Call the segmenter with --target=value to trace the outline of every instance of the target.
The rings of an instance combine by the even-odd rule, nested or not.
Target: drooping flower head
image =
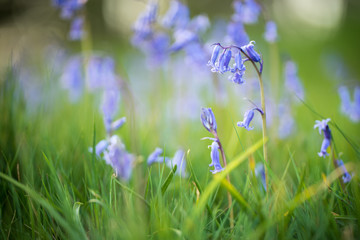
[[[249,126],[254,116],[254,109],[249,109],[251,110],[246,111],[244,115],[244,120],[242,122],[238,122],[236,126],[243,127],[247,130],[249,130],[247,131],[254,130],[252,129],[254,128]]]
[[[73,41],[80,40],[85,36],[84,25],[84,18],[82,17],[77,17],[72,21],[71,25],[69,35],[70,40],[75,40]]]
[[[245,0],[243,4],[240,0],[237,0],[233,2],[233,7],[235,12],[231,18],[235,21],[240,21],[247,24],[252,24],[257,22],[258,21],[258,17],[261,11],[261,9],[260,5],[253,0]]]
[[[176,165],[177,165],[177,169],[175,173],[178,175],[179,175],[184,178],[187,177],[186,166],[185,152],[183,150],[179,149],[175,154],[173,158],[172,158],[167,161],[167,165],[171,168],[172,168]]]
[[[212,162],[211,163],[209,166],[210,167],[214,166],[214,170],[209,170],[214,174],[220,172],[224,170],[221,165],[220,163],[219,150],[219,145],[217,141],[215,141],[208,147],[210,148],[211,146],[211,152],[210,154]]]
[[[163,18],[162,21],[162,25],[166,28],[171,28],[173,27],[178,29],[180,28],[184,28],[188,23],[190,19],[189,14],[189,9],[183,4],[179,1],[178,0],[175,0],[171,1],[170,6],[167,12]]]
[[[272,43],[276,42],[278,37],[277,34],[277,26],[275,22],[273,21],[269,21],[266,23],[264,37],[267,42]]]
[[[352,177],[349,173],[345,167],[345,166],[342,160],[341,159],[337,160],[336,161],[336,162],[339,168],[340,166],[343,172],[343,174],[342,178],[344,183],[346,183],[350,182],[350,181]]]
[[[150,165],[154,163],[162,163],[164,161],[164,157],[161,156],[161,155],[163,152],[164,151],[160,148],[156,148],[149,156],[147,160],[147,164]],[[169,159],[165,158],[165,162],[166,161]]]
[[[61,86],[65,89],[69,91],[69,95],[70,101],[75,102],[80,98],[83,91],[84,85],[83,75],[82,70],[82,58],[78,56],[74,56],[69,59],[66,64],[62,74],[60,78]]]
[[[322,131],[324,135],[324,139],[322,143],[321,150],[318,154],[321,157],[325,157],[329,155],[327,152],[327,148],[330,146],[331,142],[331,131],[328,125],[328,123],[330,120],[331,119],[327,119],[325,120],[321,120],[323,121],[316,120],[316,122],[314,126],[314,129],[318,128],[321,135]]]
[[[255,62],[259,62],[261,61],[261,57],[260,54],[257,53],[254,48],[255,41],[250,41],[249,44],[245,45],[241,47],[248,55],[251,60]]]
[[[217,127],[216,120],[214,114],[211,109],[212,108],[202,108],[201,115],[201,120],[203,125],[209,132],[213,133],[213,134],[217,132]]]
[[[110,140],[110,143],[107,149],[104,153],[104,158],[106,162],[110,165],[111,165],[114,170],[116,175],[125,181],[128,181],[130,178],[133,166],[134,156],[126,151],[124,146],[120,139],[117,135],[113,135]]]

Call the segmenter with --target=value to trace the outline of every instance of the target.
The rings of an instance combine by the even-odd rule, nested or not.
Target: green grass
[[[341,172],[335,171],[330,158],[322,159],[317,156],[322,140],[311,126],[320,117],[309,102],[304,103],[298,120],[300,131],[289,139],[280,140],[270,135],[268,141],[270,165],[269,170],[269,190],[266,194],[252,173],[251,158],[257,162],[263,161],[261,148],[263,143],[260,131],[246,132],[234,125],[235,119],[242,118],[229,106],[213,106],[218,123],[219,133],[229,162],[225,171],[215,175],[210,174],[208,166],[210,159],[207,143],[199,140],[208,134],[202,127],[200,121],[182,123],[177,130],[160,129],[161,123],[151,119],[145,127],[134,117],[128,116],[128,124],[117,132],[122,138],[127,148],[137,156],[131,180],[126,184],[113,175],[113,170],[104,161],[88,151],[88,146],[93,146],[105,136],[95,96],[86,94],[80,102],[73,105],[67,102],[66,95],[53,96],[58,100],[49,108],[43,104],[33,114],[26,111],[26,100],[17,95],[19,88],[16,84],[13,69],[9,69],[0,82],[0,104],[1,108],[0,129],[0,194],[1,198],[0,219],[1,239],[190,239],[338,239],[359,236],[360,205],[358,137],[353,133],[357,126],[348,126],[343,130],[341,116],[336,116],[331,126],[337,151],[342,153],[348,169],[354,173],[353,180],[342,189],[340,183]],[[181,178],[175,174],[176,166],[169,170],[163,163],[148,167],[145,160],[157,145],[163,145],[167,155],[172,155],[175,144],[155,134],[164,130],[163,136],[173,136],[186,142],[188,178]],[[230,230],[229,219],[230,210],[227,205],[227,190],[231,193],[233,200],[232,208],[235,214],[235,227]],[[226,173],[231,175],[231,183],[225,182]],[[131,144],[133,139],[137,139],[137,143]]]

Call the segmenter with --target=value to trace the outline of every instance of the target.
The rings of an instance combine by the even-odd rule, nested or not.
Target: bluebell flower
[[[255,62],[259,62],[261,61],[261,57],[254,49],[254,47],[255,41],[250,41],[249,44],[245,45],[241,47],[247,54],[251,60]]]
[[[187,45],[192,42],[198,40],[198,36],[193,32],[189,30],[185,29],[183,29],[175,31],[174,35],[175,41],[171,46],[170,49],[172,51],[178,51],[182,49]]]
[[[249,127],[249,125],[251,122],[254,116],[254,109],[253,109],[246,111],[244,115],[244,120],[242,122],[238,122],[236,126],[243,127],[247,130],[249,131],[254,129],[252,128],[254,127]]]
[[[114,60],[110,57],[103,57],[92,55],[89,60],[86,67],[87,77],[87,86],[91,92],[97,89],[116,89],[118,84],[117,81],[117,75],[115,71],[115,64]]]
[[[231,76],[229,78],[231,81],[237,84],[244,84],[245,82],[244,78],[243,80],[243,76],[245,72],[246,71],[238,71],[236,72]]]
[[[211,67],[215,68],[215,64],[219,55],[221,49],[220,45],[215,45],[215,46],[212,53],[211,58],[208,63],[208,66],[213,66]]]
[[[74,102],[78,101],[82,94],[83,90],[84,83],[82,71],[82,58],[78,56],[74,56],[69,59],[66,64],[62,74],[60,78],[61,86],[65,89],[69,91],[69,95],[70,101]]]
[[[209,170],[214,174],[220,172],[224,170],[221,165],[220,163],[219,150],[219,145],[216,140],[208,147],[211,147],[211,152],[210,154],[212,162],[211,163],[209,166],[210,167],[214,166],[214,170]]]
[[[106,162],[107,163],[112,166],[114,170],[116,175],[125,181],[128,181],[130,178],[133,166],[132,167],[134,160],[134,156],[133,155],[126,152],[125,147],[122,143],[120,139],[117,135],[113,135],[110,140],[110,143],[107,149],[104,153],[104,158]]]
[[[185,177],[187,177],[186,166],[185,152],[183,150],[179,149],[175,154],[173,158],[172,158],[167,161],[167,165],[169,168],[173,168],[176,164],[177,165],[177,169],[175,173],[178,175],[179,175],[184,178]]]
[[[258,21],[258,17],[261,11],[261,8],[259,4],[258,4],[253,0],[245,0],[242,4],[241,1],[237,0],[233,2],[233,5],[235,12],[232,18],[235,21],[239,21],[244,23],[251,24],[255,23]]]
[[[145,43],[143,49],[144,53],[148,56],[148,61],[150,66],[155,66],[162,63],[167,59],[169,51],[168,51],[170,43],[170,38],[166,33],[160,32],[153,34],[153,35],[146,44]]]
[[[150,154],[147,160],[147,164],[150,165],[154,163],[162,163],[164,161],[164,157],[160,155],[164,152],[163,151],[161,148],[156,148],[155,151]],[[168,158],[165,158],[165,162],[169,161],[168,160]]]
[[[137,46],[141,45],[144,40],[148,39],[152,35],[154,31],[153,29],[153,25],[156,21],[157,12],[158,6],[154,3],[150,3],[149,5],[148,3],[146,10],[142,13],[140,15],[136,21],[135,22],[133,27],[134,35],[132,39],[132,45]]]
[[[241,54],[239,51],[235,56],[235,59],[234,68],[230,71],[234,73],[234,74],[228,78],[233,82],[238,84],[242,84],[245,83],[243,76],[245,73],[246,68],[244,64],[242,59]]]
[[[53,1],[54,4],[55,2],[55,6],[61,8],[61,18],[66,19],[71,19],[76,11],[82,8],[87,1],[88,0],[67,0],[63,1],[59,0],[57,1]]]
[[[277,26],[275,22],[273,21],[269,21],[266,23],[264,37],[267,42],[272,43],[276,42],[278,37],[277,32]]]
[[[201,120],[203,125],[209,132],[213,133],[213,134],[217,132],[217,126],[215,117],[211,109],[212,108],[202,108],[201,113]]]
[[[197,33],[202,33],[206,31],[209,28],[210,24],[209,18],[205,15],[198,15],[193,18],[188,25],[188,28]]]
[[[120,128],[124,125],[126,121],[126,117],[123,117],[119,119],[113,122],[112,122],[110,127],[112,132],[115,131]]]
[[[227,41],[235,45],[240,46],[246,45],[249,41],[249,38],[245,30],[244,26],[242,22],[230,22],[227,27],[227,34],[225,38],[226,40]]]
[[[163,18],[162,21],[162,25],[166,28],[170,28],[174,27],[178,29],[186,27],[190,19],[189,14],[189,9],[183,4],[179,1],[178,0],[175,0],[171,1],[170,6],[167,12]]]
[[[192,42],[189,44],[184,48],[186,55],[186,61],[189,62],[190,66],[197,65],[195,66],[198,70],[198,67],[204,67],[206,64],[208,58],[208,54],[207,53],[201,44],[197,41],[193,42]]]
[[[342,167],[341,168],[343,172],[343,174],[342,178],[344,183],[346,183],[350,182],[350,181],[352,178],[352,176],[350,175],[345,167],[345,166],[342,160],[340,159],[338,160],[336,160],[338,167]]]
[[[266,184],[265,172],[264,165],[261,163],[257,163],[255,167],[255,175],[259,180],[260,178],[260,180],[265,191],[267,191]]]
[[[325,157],[329,155],[327,152],[327,148],[330,146],[331,142],[331,131],[327,123],[331,120],[329,119],[325,119],[327,120],[321,120],[323,121],[316,120],[316,122],[314,126],[314,129],[318,128],[321,135],[322,131],[324,135],[324,139],[322,143],[321,150],[318,154],[321,157]]]
[[[292,92],[294,92],[299,98],[304,99],[304,89],[299,78],[298,77],[296,64],[292,61],[287,61],[285,65],[285,87]]]
[[[118,109],[118,104],[120,97],[119,91],[116,89],[109,89],[105,91],[104,90],[102,104],[101,106],[104,118],[104,122],[107,133],[111,132],[111,125],[113,118],[115,115]]]
[[[354,94],[354,101],[351,100],[350,94],[348,88],[344,86],[341,86],[338,91],[341,101],[341,111],[349,117],[353,122],[357,122],[360,121],[360,89],[359,87],[355,87]]]
[[[218,69],[220,73],[224,73],[230,70],[229,65],[232,55],[232,53],[230,49],[227,49],[224,54],[225,55],[223,59],[223,61],[219,62]]]
[[[110,143],[106,140],[101,140],[95,147],[95,152],[97,156],[101,156],[99,155],[101,154],[105,151],[109,144]],[[89,152],[93,153],[91,152],[93,152],[93,148],[91,147],[89,147]]]
[[[82,17],[77,17],[72,21],[71,25],[69,35],[70,40],[81,40],[84,36],[85,35],[84,28],[84,18]]]

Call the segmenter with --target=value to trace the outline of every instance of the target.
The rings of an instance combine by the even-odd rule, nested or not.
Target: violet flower
[[[112,166],[114,170],[116,175],[125,181],[128,181],[130,178],[133,166],[132,167],[134,160],[134,156],[133,155],[126,152],[125,147],[122,143],[120,139],[117,135],[113,135],[110,140],[110,143],[107,149],[104,153],[104,158],[106,162],[107,163]]]
[[[327,152],[327,148],[330,146],[331,142],[331,131],[327,123],[331,120],[330,119],[329,117],[328,119],[320,121],[318,120],[315,121],[314,129],[317,128],[319,129],[319,133],[323,132],[324,136],[324,139],[322,143],[321,150],[318,154],[321,157],[325,157],[329,155]]]
[[[70,40],[81,40],[84,36],[85,35],[84,28],[84,18],[82,17],[77,17],[72,21],[71,25],[69,35]]]
[[[259,62],[261,61],[261,57],[254,49],[254,47],[255,41],[250,41],[249,44],[245,45],[241,47],[248,55],[251,60],[255,62]]]
[[[213,145],[209,145],[209,149],[211,146],[211,152],[210,154],[212,162],[211,163],[209,166],[210,167],[214,166],[214,170],[209,170],[214,174],[220,172],[224,170],[221,165],[220,162],[219,148],[219,144],[215,141],[211,144]]]
[[[263,111],[261,109],[257,108],[252,108],[254,109],[251,109],[245,112],[244,116],[244,120],[242,122],[238,122],[236,126],[243,127],[247,130],[249,130],[247,131],[254,130],[252,129],[254,128],[249,126],[254,116],[254,110],[256,110],[261,114],[263,114]]]
[[[210,132],[214,134],[218,133],[217,132],[217,126],[214,114],[211,109],[212,108],[202,108],[201,111],[201,120],[204,127]]]
[[[342,178],[344,183],[346,183],[351,182],[349,181],[353,178],[352,177],[348,172],[344,165],[343,161],[340,159],[338,160],[336,160],[338,167],[342,167],[341,168],[343,172],[343,174]]]
[[[304,99],[304,89],[300,80],[298,76],[298,73],[296,64],[292,61],[287,61],[285,64],[285,87],[292,92],[294,92],[300,99]]]
[[[69,91],[69,97],[71,102],[75,102],[79,100],[82,94],[84,86],[83,80],[82,67],[82,58],[78,56],[74,56],[76,57],[71,57],[67,62],[60,78],[61,86],[65,89]]]
[[[272,43],[276,42],[278,37],[277,32],[277,26],[275,22],[273,21],[269,21],[266,23],[264,37],[267,42]]]
[[[189,9],[183,4],[179,1],[178,0],[175,0],[171,1],[170,6],[167,12],[163,18],[162,21],[162,25],[166,28],[170,28],[174,27],[178,29],[180,28],[184,28],[188,23],[190,19],[189,14]]]
[[[179,175],[184,178],[187,177],[186,166],[185,152],[183,150],[179,149],[175,154],[173,158],[172,158],[167,161],[167,165],[169,168],[173,168],[176,164],[177,165],[177,169],[175,173],[178,175]]]
[[[255,23],[258,21],[258,17],[261,11],[261,9],[260,5],[255,2],[257,1],[251,0],[245,0],[243,4],[240,0],[235,0],[237,1],[234,1],[233,5],[235,12],[232,18],[235,21],[239,21],[244,23],[251,24]]]
[[[160,148],[156,148],[149,156],[147,160],[147,164],[150,165],[152,165],[154,163],[162,163],[164,161],[164,157],[161,156],[161,155],[163,152],[164,151]],[[165,163],[168,159],[169,158],[165,158]]]

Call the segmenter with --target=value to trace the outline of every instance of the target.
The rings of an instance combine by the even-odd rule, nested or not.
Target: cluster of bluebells
[[[316,120],[314,127],[314,129],[318,128],[319,132],[319,134],[322,134],[323,132],[324,138],[324,139],[322,143],[320,152],[317,154],[321,157],[325,157],[329,155],[327,152],[327,150],[331,143],[331,131],[328,125],[329,120],[330,121],[329,117],[328,119],[320,121],[318,120]]]
[[[209,170],[214,174],[220,172],[224,170],[221,165],[220,162],[220,157],[219,153],[220,147],[221,145],[217,135],[217,126],[215,117],[213,111],[209,108],[202,108],[201,115],[201,121],[206,130],[213,134],[215,138],[209,138],[207,137],[202,139],[209,139],[213,141],[212,145],[207,146],[212,149],[211,150],[210,156],[212,161],[209,167],[214,167],[214,170]]]
[[[206,53],[200,39],[199,34],[204,33],[209,26],[209,21],[207,17],[203,15],[196,16],[192,19],[190,18],[189,9],[184,4],[177,0],[170,1],[170,6],[166,14],[162,17],[158,17],[158,5],[151,1],[147,6],[146,10],[138,17],[133,27],[133,31],[132,44],[140,49],[145,53],[152,64],[156,64],[163,63],[167,58],[169,54],[180,50],[184,50],[190,59],[196,62],[202,62],[206,61]]]
[[[231,81],[238,84],[242,84],[245,82],[243,78],[246,68],[244,64],[245,60],[246,61],[260,62],[260,69],[262,69],[262,63],[261,56],[255,51],[254,46],[255,42],[252,41],[246,45],[239,47],[235,46],[223,47],[220,43],[213,44],[214,48],[210,59],[207,65],[212,67],[211,70],[213,72],[217,72],[222,74],[229,71],[234,74],[228,78],[232,80]],[[234,61],[233,68],[229,66],[231,60],[233,56],[233,50],[234,52]],[[245,55],[245,58],[242,58],[242,55]]]
[[[172,158],[167,157],[163,155],[163,150],[160,148],[156,148],[148,157],[147,162],[149,166],[155,163],[164,163],[171,169],[172,169],[176,166],[177,168],[175,174],[176,174],[184,178],[187,177],[186,166],[185,152],[181,149],[177,150]]]
[[[69,20],[71,20],[71,25],[69,35],[70,40],[81,40],[84,36],[85,35],[84,28],[84,17],[77,14],[84,6],[86,4],[87,0],[52,0],[53,6],[56,8],[60,9],[61,13],[60,15],[62,19]]]
[[[341,111],[347,116],[354,122],[359,122],[360,120],[360,87],[355,87],[353,101],[351,100],[350,93],[347,87],[343,86],[341,86],[338,90],[339,95],[341,100]]]

